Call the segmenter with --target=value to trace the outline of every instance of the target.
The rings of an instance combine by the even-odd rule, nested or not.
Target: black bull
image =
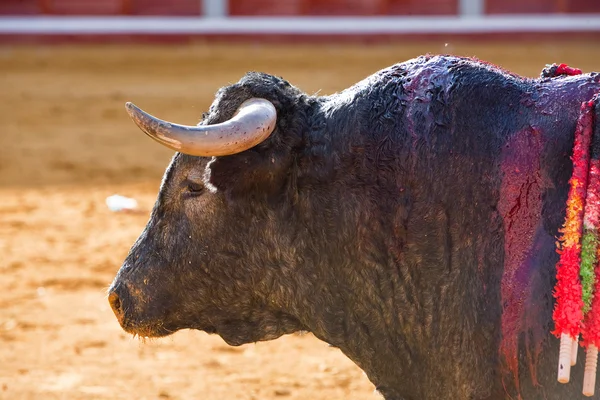
[[[600,91],[600,75],[592,74],[525,79],[476,60],[437,56],[418,58],[383,70],[339,94],[322,97],[306,95],[280,78],[250,72],[237,83],[220,90],[203,123],[212,124],[228,120],[243,101],[254,96],[271,101],[278,112],[275,130],[267,140],[239,154],[221,157],[196,157],[177,153],[167,169],[147,227],[133,246],[110,290],[110,302],[124,330],[143,336],[164,336],[186,327],[218,334],[230,345],[273,339],[296,331],[308,331],[339,349],[361,367],[386,399],[502,399],[521,394],[524,399],[581,399],[583,351],[567,385],[556,383],[558,341],[551,333],[556,254],[555,241],[565,213],[574,131],[581,103]]]

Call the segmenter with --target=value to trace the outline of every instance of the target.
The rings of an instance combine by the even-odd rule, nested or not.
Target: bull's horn
[[[255,146],[263,141],[273,132],[276,122],[276,109],[270,101],[259,98],[252,98],[242,103],[232,118],[220,124],[192,126],[181,125],[161,120],[143,111],[130,102],[126,103],[127,112],[139,128],[150,137],[163,145],[177,151],[194,156],[221,156],[239,153]]]

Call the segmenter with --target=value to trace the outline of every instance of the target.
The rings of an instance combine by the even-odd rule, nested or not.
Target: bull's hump
[[[372,91],[380,85],[385,85],[392,81],[397,84],[402,86],[406,89],[425,93],[428,87],[433,83],[450,87],[452,82],[452,76],[450,68],[461,60],[461,58],[449,56],[421,56],[416,58],[384,68],[369,76],[350,87],[338,93],[324,97],[323,109],[326,111],[332,111],[346,105],[352,104],[358,98]]]
[[[450,89],[455,81],[460,78],[461,73],[478,71],[484,74],[497,79],[506,79],[522,83],[529,80],[528,79],[509,72],[493,64],[472,58],[442,55],[425,55],[402,62],[383,69],[364,79],[346,90],[327,98],[328,101],[337,104],[353,102],[360,94],[371,90],[378,85],[387,83],[391,80],[403,86],[407,92],[414,92],[419,99],[433,86],[442,87],[446,91]]]

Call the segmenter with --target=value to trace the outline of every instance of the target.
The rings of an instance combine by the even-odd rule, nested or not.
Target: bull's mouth
[[[168,326],[161,322],[153,323],[137,323],[129,321],[123,321],[121,324],[122,329],[126,332],[138,337],[147,338],[158,338],[168,336],[174,333],[178,330]]]
[[[182,329],[192,329],[202,331],[209,334],[219,334],[216,328],[212,326],[203,326],[202,328],[192,327],[174,327],[166,325],[164,322],[152,323],[136,323],[126,322],[120,325],[124,331],[131,334],[135,337],[146,338],[159,338],[168,336]]]

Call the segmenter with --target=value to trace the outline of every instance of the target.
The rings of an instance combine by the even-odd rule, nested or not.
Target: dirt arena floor
[[[384,67],[427,52],[476,56],[527,76],[537,76],[546,63],[563,62],[587,71],[600,71],[600,44],[591,42],[550,43],[439,43],[368,45],[211,45],[199,43],[187,45],[1,46],[0,56],[0,399],[378,399],[373,387],[360,370],[335,349],[309,335],[290,335],[274,341],[229,348],[220,338],[195,331],[181,331],[168,338],[143,343],[122,332],[106,301],[106,290],[134,240],[145,225],[164,169],[173,153],[146,138],[127,117],[123,104],[130,100],[157,116],[194,125],[220,86],[237,81],[248,69],[278,74],[309,93],[331,94]],[[116,193],[137,198],[142,211],[138,214],[111,213],[105,205],[105,198]]]

